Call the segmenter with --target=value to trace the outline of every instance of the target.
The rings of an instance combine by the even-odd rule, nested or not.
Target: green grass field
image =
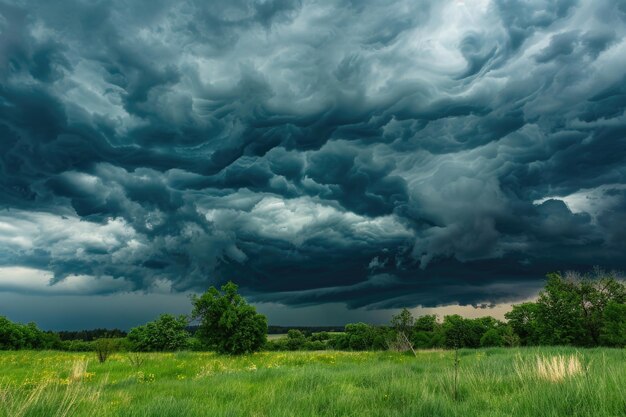
[[[233,416],[292,416],[296,417],[317,416],[464,416],[626,416],[626,350],[606,349],[577,350],[572,348],[522,348],[506,349],[463,350],[459,352],[458,390],[454,390],[454,351],[419,351],[418,356],[389,352],[267,352],[239,357],[228,357],[207,353],[166,353],[142,354],[143,363],[137,368],[126,354],[114,354],[105,364],[99,364],[92,354],[52,352],[0,352],[0,415],[13,417],[30,416],[160,416]]]

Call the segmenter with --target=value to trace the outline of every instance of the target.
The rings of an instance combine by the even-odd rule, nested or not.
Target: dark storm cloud
[[[234,278],[254,299],[302,306],[335,301],[353,307],[387,308],[455,303],[505,302],[531,297],[546,272],[562,269],[587,269],[596,264],[624,269],[624,191],[626,187],[626,9],[613,1],[399,1],[353,2],[279,1],[177,2],[79,1],[0,1],[0,230],[0,268],[25,268],[50,273],[55,285],[33,289],[25,278],[0,280],[0,291],[105,294],[131,290],[196,290]]]

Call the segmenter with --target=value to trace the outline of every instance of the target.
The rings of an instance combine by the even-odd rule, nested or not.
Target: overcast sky
[[[340,324],[350,321],[384,321],[396,308],[409,307],[428,312],[430,307],[496,304],[497,308],[479,313],[501,315],[503,306],[534,297],[548,271],[626,268],[626,3],[612,0],[252,1],[149,0],[61,1],[0,0],[0,315],[53,328],[129,327],[163,312],[189,312],[188,295],[231,280],[277,324]],[[472,306],[436,310],[472,313]]]

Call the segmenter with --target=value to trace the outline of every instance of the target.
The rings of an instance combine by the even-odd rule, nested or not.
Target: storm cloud
[[[587,270],[595,265],[626,270],[626,6],[610,0],[313,1],[279,0],[182,1],[59,1],[0,1],[0,270],[0,292],[103,295],[132,291],[185,293],[234,279],[252,300],[298,306],[340,302],[351,308],[385,308],[507,302],[532,297],[546,272],[568,269]],[[50,280],[45,286],[10,271],[29,269]]]

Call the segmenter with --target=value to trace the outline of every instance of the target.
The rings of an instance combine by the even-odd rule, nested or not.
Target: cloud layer
[[[152,289],[165,285],[175,291],[196,291],[233,278],[253,300],[298,305],[336,302],[367,308],[510,301],[531,296],[544,273],[558,269],[626,268],[626,6],[609,0],[512,0],[324,2],[287,0],[203,2],[199,1],[22,1],[0,2],[0,230],[0,268],[32,268],[50,274],[50,293],[101,294]],[[0,278],[0,291],[28,292],[40,282],[25,284],[19,273]]]

